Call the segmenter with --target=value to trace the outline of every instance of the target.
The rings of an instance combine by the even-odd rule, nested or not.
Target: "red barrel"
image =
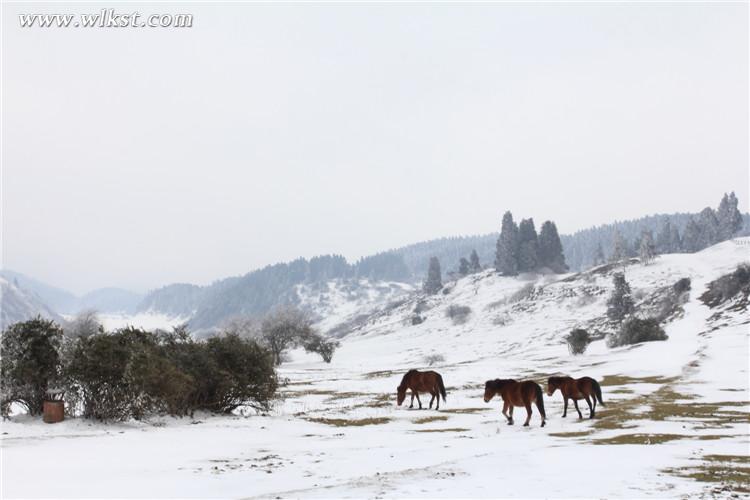
[[[44,401],[43,406],[43,421],[46,423],[54,423],[61,422],[64,418],[64,401]]]

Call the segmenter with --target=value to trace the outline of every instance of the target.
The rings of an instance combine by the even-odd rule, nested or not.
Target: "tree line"
[[[318,354],[329,363],[339,343],[318,333],[303,312],[289,308],[273,311],[261,321],[257,329],[236,330],[228,326],[219,334],[204,340],[196,340],[184,325],[170,331],[158,330],[152,331],[129,327],[107,333],[92,313],[84,312],[75,320],[63,326],[41,317],[12,325],[3,331],[0,346],[0,412],[6,417],[15,402],[33,416],[41,413],[48,389],[64,390],[68,415],[103,420],[142,419],[154,414],[191,415],[197,410],[226,413],[242,407],[268,412],[275,397],[278,384],[276,370],[288,348],[299,347]]]

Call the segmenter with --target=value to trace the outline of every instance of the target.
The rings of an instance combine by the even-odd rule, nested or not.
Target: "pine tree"
[[[607,302],[607,315],[610,320],[620,322],[626,317],[634,312],[634,303],[631,295],[631,291],[630,287],[622,273],[615,273],[613,276],[613,281],[615,288],[612,293]]]
[[[549,268],[555,273],[565,273],[568,269],[563,252],[562,246],[556,226],[552,221],[545,221],[542,225],[538,241],[538,258],[540,266]]]
[[[613,237],[613,249],[609,260],[613,263],[624,262],[627,258],[627,247],[626,243],[618,229],[615,229]]]
[[[719,222],[713,209],[706,207],[700,213],[698,219],[698,225],[700,229],[699,244],[699,250],[712,246],[720,241],[719,232]]]
[[[604,264],[606,260],[605,257],[601,242],[599,242],[593,257],[593,264],[594,266],[598,266]]]
[[[461,276],[465,276],[469,273],[470,269],[470,265],[468,260],[466,258],[462,257],[459,263],[459,267],[458,271]]]
[[[645,230],[642,232],[641,239],[639,249],[639,254],[641,262],[645,265],[651,262],[656,256],[656,252],[655,245],[653,239],[652,232],[649,230]]]
[[[442,280],[440,263],[437,257],[430,257],[429,263],[427,277],[423,285],[423,290],[429,294],[436,294],[442,287]]]
[[[472,250],[470,257],[470,270],[473,274],[482,270],[478,255],[476,251],[477,250]]]
[[[701,229],[694,217],[691,217],[684,230],[682,238],[682,248],[684,252],[691,253],[696,252],[702,249],[701,246]]]
[[[673,238],[674,237],[673,230],[676,231],[671,224],[671,222],[668,217],[665,217],[657,235],[656,242],[656,249],[659,254],[666,254],[678,252],[680,248],[673,248]]]
[[[519,225],[519,272],[525,272],[535,271],[539,267],[538,250],[538,239],[534,224],[533,219],[529,218],[521,221]]]
[[[719,205],[716,215],[718,222],[718,233],[719,241],[724,241],[733,237],[735,233],[741,229],[743,224],[742,216],[738,208],[738,199],[733,191],[728,195],[725,193]]]
[[[497,241],[495,265],[496,269],[501,275],[508,276],[514,276],[518,274],[518,228],[513,219],[511,212],[507,211],[504,215],[500,235]]]

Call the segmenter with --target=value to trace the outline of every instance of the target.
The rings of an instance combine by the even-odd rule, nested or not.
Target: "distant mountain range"
[[[425,274],[430,257],[437,256],[441,263],[444,279],[457,269],[460,258],[469,256],[472,250],[477,250],[482,267],[493,268],[497,233],[482,235],[440,238],[393,249],[363,258],[351,264],[341,255],[328,255],[271,265],[240,276],[225,278],[205,287],[184,283],[166,285],[144,295],[117,288],[101,288],[79,297],[66,290],[51,286],[22,274],[8,270],[0,271],[3,287],[3,321],[10,322],[28,319],[35,310],[44,317],[72,314],[85,309],[94,309],[103,313],[158,313],[173,317],[190,318],[190,327],[197,330],[214,328],[229,318],[239,315],[261,315],[281,304],[311,303],[310,293],[332,280],[344,280],[354,287],[364,279],[372,285],[381,282],[398,282],[418,286]],[[656,234],[666,219],[682,233],[692,214],[655,215],[603,225],[561,236],[564,253],[571,271],[579,271],[591,267],[599,244],[606,256],[611,254],[615,229],[628,242],[637,240],[644,229]],[[740,236],[750,234],[750,215],[743,214],[744,228],[739,232]],[[307,296],[302,299],[297,291],[305,286]]]

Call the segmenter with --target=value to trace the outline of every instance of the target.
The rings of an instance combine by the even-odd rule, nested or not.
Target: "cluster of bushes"
[[[709,307],[714,308],[741,294],[743,299],[738,302],[738,309],[743,309],[747,307],[748,297],[750,294],[750,264],[740,264],[733,272],[723,276],[709,283],[707,287],[707,291],[700,296],[700,300]]]
[[[591,337],[586,330],[578,328],[571,331],[571,332],[566,338],[568,346],[569,352],[574,355],[583,354],[591,341]]]
[[[452,304],[447,307],[446,312],[446,317],[450,318],[455,325],[459,325],[465,323],[468,319],[471,314],[472,310],[469,306],[465,306]]]
[[[216,412],[229,412],[241,406],[248,406],[261,411],[268,410],[276,392],[277,382],[272,353],[253,339],[245,339],[236,334],[223,334],[204,341],[194,341],[183,327],[169,332],[151,332],[130,327],[107,333],[102,332],[74,337],[65,337],[61,328],[52,321],[37,319],[13,325],[4,332],[0,352],[2,356],[0,387],[3,414],[7,415],[12,403],[22,404],[30,414],[40,414],[47,390],[53,387],[65,390],[68,413],[96,419],[115,420],[140,419],[153,414],[190,415],[196,410]]]
[[[656,318],[643,318],[631,317],[624,321],[617,332],[607,337],[607,344],[610,348],[652,341],[660,341],[667,340],[668,337]]]

